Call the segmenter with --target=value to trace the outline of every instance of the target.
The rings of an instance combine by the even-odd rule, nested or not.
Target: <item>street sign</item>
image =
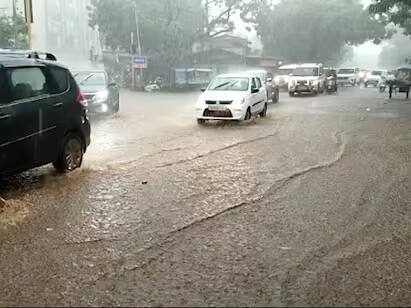
[[[147,58],[144,56],[139,56],[135,55],[134,57],[133,55],[133,67],[137,69],[143,69],[147,68]]]

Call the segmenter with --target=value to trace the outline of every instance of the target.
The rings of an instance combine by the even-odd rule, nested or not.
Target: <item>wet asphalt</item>
[[[0,195],[8,200],[9,205],[0,214],[0,306],[297,306],[410,306],[411,299],[411,102],[400,95],[391,100],[373,88],[341,89],[340,94],[289,98],[287,93],[282,93],[280,104],[270,106],[268,118],[237,124],[214,122],[199,128],[195,121],[194,105],[199,93],[181,93],[171,94],[122,92],[120,114],[113,116],[92,118],[92,144],[86,155],[83,168],[68,175],[59,175],[49,166],[0,180]]]

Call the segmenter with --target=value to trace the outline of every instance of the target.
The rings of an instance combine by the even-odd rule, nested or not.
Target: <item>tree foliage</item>
[[[131,32],[137,33],[137,26],[134,12],[137,11],[138,15],[141,37],[142,48],[144,53],[168,63],[173,64],[183,63],[191,52],[193,43],[198,40],[219,35],[226,32],[230,32],[234,29],[233,16],[240,8],[243,0],[157,0],[153,1],[141,0],[93,0],[89,9],[90,27],[98,27],[104,44],[114,50],[130,51],[130,38]]]
[[[314,61],[335,63],[343,60],[348,46],[357,45],[374,38],[378,42],[388,36],[384,26],[373,19],[364,8],[359,0],[309,0],[284,0],[278,4],[272,5],[269,0],[254,0],[250,5],[254,10],[250,9],[248,13],[242,13],[243,19],[254,24],[264,46],[264,51],[266,55],[278,56],[295,61]]]
[[[379,62],[382,67],[390,68],[394,68],[398,66],[402,65],[406,63],[407,59],[411,57],[411,42],[410,37],[405,35],[401,33],[396,33],[391,40],[387,42],[387,44],[383,49],[380,55]]]
[[[404,34],[411,35],[411,0],[373,0],[373,3],[370,5],[369,10],[372,15],[377,15],[380,22],[384,24],[392,23],[404,29]]]
[[[0,16],[0,48],[18,48],[22,49],[27,48],[27,29],[24,17],[20,15],[16,15],[16,25],[14,25],[13,18],[5,16]]]

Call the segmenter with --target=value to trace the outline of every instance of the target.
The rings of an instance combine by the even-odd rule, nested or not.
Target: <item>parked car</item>
[[[340,68],[337,73],[337,79],[338,85],[346,86],[348,85],[352,86],[356,86],[360,84],[360,72],[359,68]]]
[[[260,77],[261,81],[263,82],[263,86],[266,90],[268,99],[268,101],[271,101],[273,103],[278,103],[279,101],[279,87],[274,81],[273,74],[264,70],[258,70],[254,71],[251,71],[246,73],[254,74]]]
[[[237,74],[230,74],[220,75],[212,80],[207,89],[203,89],[203,93],[199,98],[196,105],[197,119],[199,125],[203,124],[208,120],[247,120],[251,119],[253,115],[259,115],[264,118],[267,115],[268,103],[267,93],[263,85],[263,82],[257,74],[249,73],[239,73]]]
[[[294,96],[296,94],[307,93],[311,93],[316,94],[323,93],[325,89],[326,79],[324,72],[323,65],[314,63],[305,63],[297,66],[294,71],[289,81],[289,87],[288,89],[290,96]]]
[[[8,52],[0,52],[0,131],[0,175],[6,175],[13,174],[51,163],[60,171],[64,172],[71,171],[81,166],[84,154],[90,143],[90,126],[85,107],[85,100],[77,84],[67,68],[54,61],[55,57],[46,53],[45,60],[41,60],[38,54],[30,51]]]
[[[79,86],[87,101],[87,111],[91,114],[111,114],[119,112],[120,106],[120,100],[119,87],[116,83],[105,70],[72,70],[73,75]]]
[[[376,87],[381,83],[382,79],[386,78],[387,76],[387,71],[385,70],[376,70],[368,72],[364,80],[364,86],[367,87],[370,85]]]
[[[285,65],[280,67],[274,80],[277,85],[278,85],[280,89],[288,91],[288,85],[290,77],[294,71],[294,70],[297,66],[296,64],[293,64],[289,65]]]

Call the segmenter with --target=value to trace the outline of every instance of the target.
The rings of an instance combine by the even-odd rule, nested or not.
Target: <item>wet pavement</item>
[[[164,94],[123,92],[121,111],[117,116],[92,119],[93,139],[82,169],[67,175],[58,175],[48,166],[0,181],[0,194],[10,202],[0,215],[0,306],[38,305],[205,306],[273,306],[330,305],[409,306],[411,299],[411,106],[401,95],[390,101],[375,89],[346,89],[336,95],[290,98],[283,92],[280,104],[270,106],[269,117],[239,124],[213,122],[199,128],[195,122],[193,105],[199,93]]]

